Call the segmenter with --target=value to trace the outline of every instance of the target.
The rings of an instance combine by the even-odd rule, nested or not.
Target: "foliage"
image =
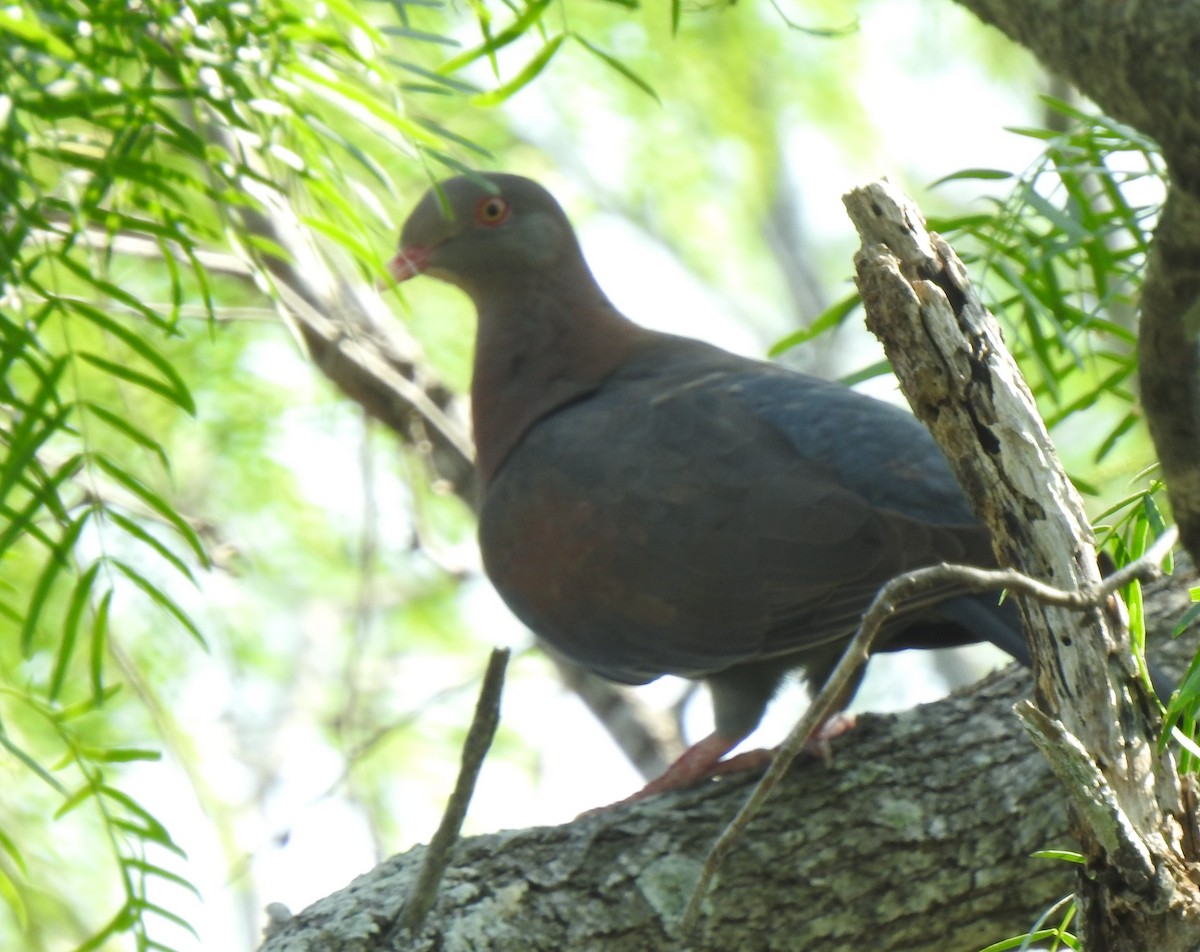
[[[172,649],[184,653],[207,647],[187,594],[211,563],[203,520],[183,513],[172,498],[176,477],[164,435],[198,407],[184,374],[185,326],[198,313],[215,325],[226,309],[255,296],[246,282],[275,249],[245,226],[245,215],[302,183],[308,226],[351,254],[362,270],[375,270],[391,222],[374,195],[398,193],[381,159],[404,140],[414,154],[437,158],[439,147],[464,141],[445,130],[407,118],[402,99],[420,62],[378,56],[394,42],[349,4],[337,4],[324,16],[283,3],[255,5],[150,3],[141,5],[58,2],[5,8],[0,20],[5,69],[0,76],[0,193],[4,198],[0,267],[3,382],[0,392],[0,558],[4,563],[4,661],[0,669],[0,744],[57,805],[55,817],[88,812],[92,831],[108,840],[120,899],[107,924],[46,906],[53,893],[30,869],[29,839],[12,831],[1,840],[0,894],[36,944],[74,933],[86,949],[128,932],[140,948],[155,948],[154,922],[186,923],[155,899],[164,884],[188,884],[168,867],[181,852],[162,822],[113,783],[123,764],[160,756],[126,744],[119,724],[131,706],[128,647],[144,624],[160,625],[194,641]],[[238,282],[222,281],[211,256],[227,249],[239,254]],[[419,55],[444,39],[400,26],[404,45]],[[423,82],[430,92],[458,93],[458,84],[430,72]],[[360,120],[351,138],[336,117],[348,110]],[[106,890],[95,888],[89,904],[99,907]]]

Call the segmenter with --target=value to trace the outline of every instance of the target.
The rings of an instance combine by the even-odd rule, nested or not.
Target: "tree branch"
[[[1081,503],[1062,469],[1023,379],[1004,347],[998,326],[980,303],[962,265],[944,240],[927,232],[916,206],[884,182],[847,194],[846,205],[864,242],[855,262],[869,326],[881,338],[914,411],[929,426],[981,518],[990,529],[1000,563],[1067,588],[1092,589],[1098,582],[1095,543]],[[1039,741],[1059,751],[1083,750],[1092,764],[1085,772],[1070,755],[1052,761],[1075,805],[1073,816],[1087,865],[1079,888],[1087,933],[1110,949],[1182,949],[1180,937],[1200,926],[1200,896],[1195,879],[1195,818],[1191,812],[1191,785],[1181,783],[1171,757],[1156,752],[1160,721],[1138,682],[1120,613],[1097,608],[1082,616],[1023,596],[1018,597],[1033,655],[1038,716],[1026,719],[1032,727],[1051,725],[1053,735],[1042,730]],[[1119,816],[1125,828],[1115,851],[1111,824],[1091,826],[1100,815]]]
[[[421,927],[434,903],[438,888],[450,863],[477,780],[500,719],[500,705],[506,667],[510,652],[506,649],[493,649],[484,677],[473,720],[464,743],[459,775],[440,824],[430,843],[413,887],[393,927],[387,931],[387,941],[393,943]]]

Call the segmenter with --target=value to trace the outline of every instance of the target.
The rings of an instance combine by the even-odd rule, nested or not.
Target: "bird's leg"
[[[743,738],[731,739],[714,732],[688,748],[658,777],[633,794],[610,805],[592,809],[580,814],[581,818],[603,813],[614,807],[636,802],[659,793],[690,788],[715,776],[753,767],[760,767],[769,762],[773,752],[765,750],[750,751],[736,756],[727,761],[720,759]]]
[[[773,693],[782,673],[778,665],[768,664],[760,666],[745,666],[707,678],[719,724],[717,730],[690,746],[657,778],[632,795],[612,806],[634,802],[668,791],[689,789],[715,777],[767,767],[777,750],[758,749],[744,752],[728,759],[721,759],[756,728],[768,700]],[[861,680],[861,674],[851,681],[839,695],[828,714],[815,726],[805,748],[827,763],[831,760],[829,741],[854,727],[855,717],[842,713]],[[832,664],[816,667],[815,683],[820,686]]]
[[[742,752],[727,759],[722,759],[742,738],[730,739],[715,731],[691,746],[672,763],[663,774],[620,803],[633,802],[660,793],[691,788],[709,779],[747,771],[764,769],[775,756],[777,749],[760,748]],[[828,742],[855,727],[855,717],[841,712],[834,712],[817,726],[804,748],[827,763],[832,759]]]
[[[761,750],[743,753],[727,761],[721,760],[742,738],[728,738],[718,732],[714,732],[694,744],[682,753],[667,769],[664,773],[633,795],[629,800],[639,800],[652,795],[673,790],[687,789],[715,776],[766,765],[771,756],[769,751]]]
[[[714,732],[688,748],[657,778],[635,793],[608,806],[586,811],[580,817],[602,813],[613,807],[636,802],[657,794],[695,787],[707,780],[736,773],[765,769],[773,759],[778,750],[761,748],[743,752],[727,759],[721,759],[744,738],[727,738],[718,732]],[[817,726],[806,745],[806,751],[818,756],[827,764],[831,761],[829,741],[855,727],[855,717],[836,711]]]

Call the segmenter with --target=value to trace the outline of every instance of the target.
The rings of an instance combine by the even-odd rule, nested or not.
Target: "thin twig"
[[[912,571],[896,577],[882,587],[863,616],[860,626],[838,663],[804,714],[780,747],[767,770],[746,801],[715,842],[707,856],[679,924],[682,935],[692,937],[699,924],[702,904],[722,863],[814,732],[830,713],[860,668],[868,661],[873,645],[885,623],[907,600],[952,586],[977,594],[999,590],[1020,593],[1042,602],[1082,611],[1102,605],[1112,594],[1135,579],[1146,582],[1161,575],[1161,562],[1175,545],[1178,535],[1172,526],[1138,559],[1107,576],[1098,584],[1079,591],[1064,591],[1010,569],[991,570],[962,565],[941,564]]]
[[[510,650],[497,648],[492,651],[484,677],[474,716],[464,743],[459,774],[441,822],[428,847],[414,886],[385,940],[385,946],[419,930],[433,905],[443,876],[450,863],[479,773],[499,722],[500,704],[505,672],[510,654]]]

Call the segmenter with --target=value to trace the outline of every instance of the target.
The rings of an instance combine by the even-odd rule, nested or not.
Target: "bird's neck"
[[[478,467],[485,486],[531,426],[550,413],[592,392],[653,333],[624,318],[607,300],[596,285],[589,281],[566,294],[563,287],[543,286],[511,289],[515,293],[478,299],[479,322],[472,385],[472,411]]]

